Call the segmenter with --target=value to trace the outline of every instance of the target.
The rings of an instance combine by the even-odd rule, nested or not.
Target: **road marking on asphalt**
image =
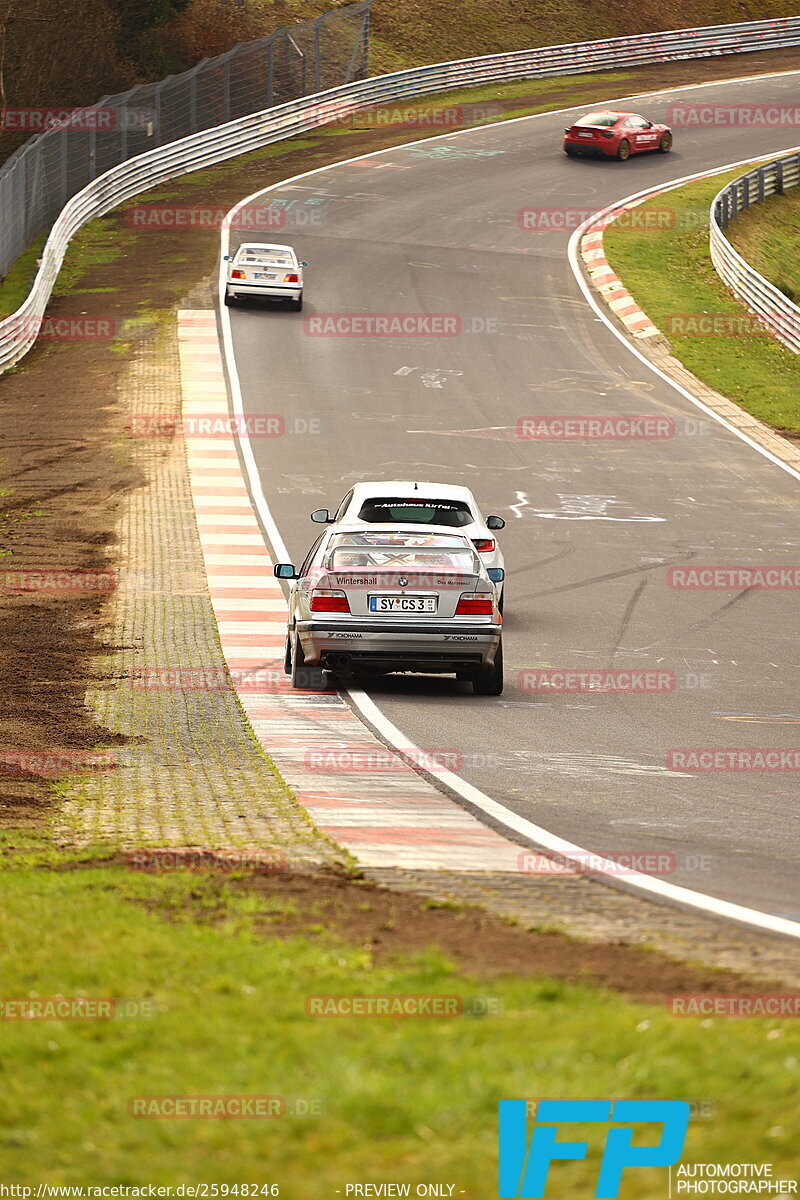
[[[626,878],[626,885],[638,892],[768,931],[800,939],[800,925],[792,921],[671,884],[652,876],[636,874]],[[448,772],[436,780],[505,829],[557,854],[585,856],[587,851],[554,835],[501,805],[455,774]],[[574,258],[572,238],[569,245],[570,261],[585,297],[599,317],[647,368],[760,453],[799,478],[799,474],[741,433],[651,364],[636,348],[632,347],[595,302]],[[246,435],[240,442],[246,474],[259,519],[279,561],[289,561],[285,545],[265,497],[249,439]],[[377,729],[391,747],[417,751],[411,741],[389,721],[366,693],[354,691],[349,695],[367,725]],[[253,193],[231,209],[221,232],[221,252],[227,254],[230,243],[230,225],[239,210],[267,192],[305,178],[373,157],[383,152],[376,151],[369,155],[311,170]],[[242,413],[242,396],[233,347],[230,312],[225,308],[220,310],[223,350],[228,369],[234,412]],[[693,91],[705,88],[796,75],[796,70],[722,81],[685,86],[671,91]],[[514,124],[578,110],[579,105],[568,108],[512,119],[504,124]],[[597,107],[609,107],[654,93],[643,92],[597,103]],[[459,130],[441,136],[439,141],[464,136],[473,130]],[[218,284],[224,291],[225,265],[220,257]]]

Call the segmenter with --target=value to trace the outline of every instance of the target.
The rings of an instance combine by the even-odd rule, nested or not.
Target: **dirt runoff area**
[[[107,651],[108,603],[121,557],[114,531],[126,496],[144,482],[132,464],[131,442],[117,397],[119,383],[141,338],[152,336],[193,288],[192,306],[212,305],[209,284],[197,282],[210,273],[218,253],[218,230],[199,226],[134,228],[129,211],[119,210],[94,223],[75,240],[49,313],[50,332],[0,384],[0,830],[38,826],[58,800],[57,782],[103,764],[102,754],[124,740],[94,722],[83,700],[88,686],[102,681],[99,659]],[[330,162],[442,132],[438,130],[365,121],[363,125],[318,131],[165,185],[136,201],[225,211],[253,190]],[[696,82],[794,69],[800,64],[797,51],[778,51],[627,71],[623,82],[597,74],[580,80],[520,83],[513,94],[491,101],[493,113],[597,102],[619,92],[634,93]],[[448,97],[436,97],[434,103],[446,107]]]

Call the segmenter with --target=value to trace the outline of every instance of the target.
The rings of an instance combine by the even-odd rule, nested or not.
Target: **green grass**
[[[671,321],[677,314],[727,314],[740,316],[747,310],[727,292],[711,263],[708,245],[708,211],[712,199],[725,183],[743,173],[744,167],[732,172],[695,182],[650,200],[635,212],[675,210],[675,227],[647,230],[614,223],[605,231],[604,244],[608,260],[646,313],[667,336],[676,357],[703,382],[735,401],[752,415],[782,430],[800,431],[800,359],[769,336],[689,335],[675,332]]]
[[[730,224],[727,234],[728,239],[751,265],[774,284],[796,304],[800,303],[800,262],[797,251],[800,240],[800,190],[792,189],[783,195],[774,195],[764,202],[756,204]]]
[[[614,994],[544,978],[479,980],[463,977],[434,947],[398,964],[375,966],[368,948],[346,944],[325,933],[278,938],[273,923],[293,907],[245,889],[235,881],[195,875],[138,876],[118,864],[59,870],[70,858],[29,835],[0,876],[4,934],[0,970],[4,998],[62,995],[152,999],[157,1015],[128,1021],[4,1021],[0,1068],[4,1130],[0,1138],[0,1177],[17,1178],[34,1171],[37,1180],[61,1183],[177,1183],[195,1177],[216,1182],[278,1182],[282,1195],[319,1200],[347,1182],[364,1179],[453,1181],[472,1200],[495,1195],[497,1101],[502,1098],[560,1096],[712,1099],[718,1111],[712,1120],[692,1123],[685,1160],[775,1160],[782,1174],[798,1167],[796,1092],[790,1067],[800,1054],[800,1036],[789,1022],[674,1019],[657,1007],[630,1003]],[[273,1120],[144,1120],[128,1116],[128,1100],[135,1095],[296,1095],[324,1104],[324,1116]],[[307,994],[385,994],[427,993],[498,998],[500,1015],[444,1019],[311,1018],[304,1012]],[[595,1148],[588,1163],[559,1167],[564,1196],[590,1195],[597,1165],[596,1132],[585,1130]],[[664,1172],[631,1173],[622,1200],[653,1200],[664,1195]]]

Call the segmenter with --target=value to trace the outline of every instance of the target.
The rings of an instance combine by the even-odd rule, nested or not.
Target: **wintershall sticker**
[[[666,766],[671,770],[691,771],[748,772],[800,771],[800,749],[760,748],[745,747],[741,748],[675,748],[668,751],[666,757]]]
[[[692,590],[730,590],[745,589],[778,590],[800,588],[800,566],[780,567],[712,566],[674,566],[667,569],[666,580],[669,588]]]
[[[587,671],[583,669],[523,669],[518,676],[520,690],[528,692],[566,692],[571,693],[586,692],[661,693],[674,691],[676,686],[675,672],[671,670],[643,670],[621,669]]]
[[[524,1100],[506,1100],[499,1103],[499,1171],[498,1196],[504,1200],[526,1200],[545,1196],[551,1164],[560,1160],[584,1160],[587,1156],[589,1142],[556,1139],[562,1125],[576,1123],[613,1124],[605,1133],[604,1148],[595,1193],[596,1197],[613,1198],[618,1195],[624,1171],[642,1167],[670,1167],[678,1161],[683,1151],[691,1110],[686,1101],[666,1100],[544,1100],[538,1101],[532,1135],[528,1139],[528,1103]],[[657,1127],[648,1143],[641,1145],[648,1132],[634,1129],[639,1122]],[[563,1194],[553,1187],[552,1195]]]
[[[672,1016],[728,1017],[732,1018],[751,1017],[800,1017],[800,993],[742,994],[734,995],[692,994],[674,995],[667,1000],[667,1010]]]
[[[304,331],[310,337],[424,337],[457,336],[462,332],[462,319],[456,314],[400,313],[371,314],[367,313],[322,313],[304,318]]]
[[[662,440],[674,437],[676,433],[676,424],[671,418],[648,416],[579,417],[558,416],[530,416],[517,419],[517,437],[522,440]]]
[[[453,1017],[461,1015],[464,1010],[463,998],[456,995],[436,995],[432,994],[412,995],[379,994],[375,995],[313,995],[306,998],[305,1011],[310,1017]]]

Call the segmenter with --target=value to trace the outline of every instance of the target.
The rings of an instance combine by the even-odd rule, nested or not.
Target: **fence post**
[[[197,70],[192,73],[190,82],[189,111],[190,133],[194,133],[198,132],[197,117]]]
[[[776,192],[782,194],[784,191],[783,160],[781,160],[776,165]]]
[[[321,55],[322,51],[321,44],[321,32],[324,16],[320,16],[315,23],[315,61],[314,76],[315,78],[314,93],[322,91],[321,78]]]
[[[230,54],[226,58],[223,71],[223,108],[224,122],[229,122],[231,118],[231,101]]]
[[[270,40],[268,46],[267,77],[267,107],[271,108],[274,104],[273,90],[274,76],[273,51],[273,41]]]
[[[765,200],[766,192],[765,190],[766,186],[766,167],[760,167],[758,171],[758,198],[761,203]]]

